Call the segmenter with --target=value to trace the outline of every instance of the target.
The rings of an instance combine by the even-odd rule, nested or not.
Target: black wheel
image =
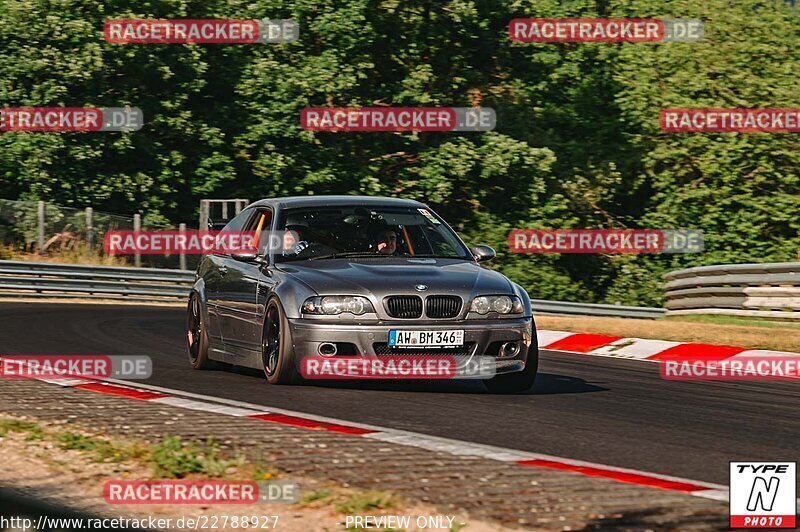
[[[290,384],[299,381],[289,326],[283,310],[277,299],[273,298],[268,303],[266,311],[262,341],[262,360],[265,376],[270,384]]]
[[[187,312],[187,326],[186,326],[188,345],[188,353],[191,366],[195,369],[209,369],[215,365],[208,357],[208,351],[209,345],[207,328],[202,305],[199,295],[194,291],[190,297]]]
[[[533,387],[536,377],[538,369],[538,349],[534,342],[529,351],[525,367],[523,371],[513,373],[498,375],[492,378],[483,381],[484,385],[489,392],[501,394],[519,394],[529,391]]]

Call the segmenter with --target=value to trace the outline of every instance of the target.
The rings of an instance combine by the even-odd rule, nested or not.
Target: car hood
[[[454,259],[428,259],[382,258],[378,259],[324,259],[280,264],[280,270],[302,282],[321,295],[374,295],[379,298],[387,295],[417,293],[415,286],[422,283],[428,287],[424,294],[456,294],[466,299],[483,294],[514,294],[514,289],[509,280],[500,273],[484,268],[473,262]]]

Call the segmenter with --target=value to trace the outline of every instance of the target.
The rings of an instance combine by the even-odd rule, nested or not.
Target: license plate
[[[409,331],[401,330],[390,330],[388,345],[394,347],[429,347],[462,346],[464,342],[464,330]]]

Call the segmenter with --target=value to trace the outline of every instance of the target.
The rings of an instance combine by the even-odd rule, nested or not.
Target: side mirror
[[[491,247],[487,245],[477,245],[470,249],[473,256],[477,262],[489,261],[495,258],[496,254],[495,250]]]
[[[255,263],[262,264],[266,263],[266,259],[260,257],[256,251],[236,251],[229,256],[235,260],[241,262]]]

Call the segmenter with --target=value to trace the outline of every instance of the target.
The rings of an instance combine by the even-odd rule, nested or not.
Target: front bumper
[[[386,355],[391,349],[387,347],[390,328],[407,331],[418,330],[439,330],[464,329],[464,346],[462,353],[456,357],[459,367],[467,366],[475,357],[492,357],[497,374],[516,372],[524,369],[529,352],[537,347],[531,318],[487,320],[465,320],[445,322],[439,320],[432,322],[385,321],[373,324],[345,324],[337,322],[303,319],[289,319],[295,356],[300,359],[304,356],[319,354],[320,347],[324,342],[340,345],[352,344],[356,355],[371,358]],[[516,342],[520,349],[514,356],[503,356],[496,352],[496,347],[505,342]],[[396,350],[397,355],[412,353],[419,355],[421,350]],[[437,350],[426,350],[423,354],[436,356]]]

